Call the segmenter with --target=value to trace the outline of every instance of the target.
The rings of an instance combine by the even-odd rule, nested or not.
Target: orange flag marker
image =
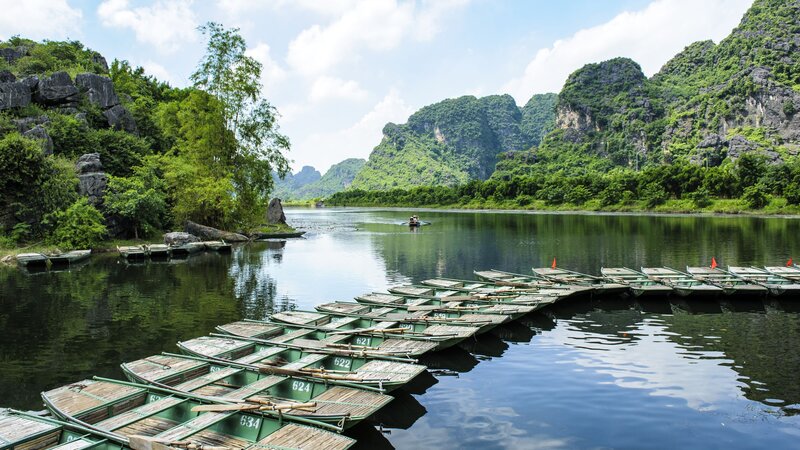
[[[790,257],[786,264],[786,267],[791,267],[793,263],[793,259],[794,258]]]
[[[552,269],[556,269],[557,265],[556,267],[556,259],[555,256],[552,262],[551,267]]]
[[[711,268],[714,269],[718,266],[717,262],[715,258],[716,257],[712,257]]]

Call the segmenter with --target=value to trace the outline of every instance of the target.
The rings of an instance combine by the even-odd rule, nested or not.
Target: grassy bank
[[[581,204],[564,203],[556,205],[550,205],[542,200],[532,200],[528,203],[522,205],[516,200],[497,201],[493,200],[472,200],[465,202],[446,204],[415,204],[403,203],[381,204],[367,203],[327,204],[331,206],[395,207],[414,208],[449,209],[473,209],[565,212],[569,211],[590,212],[649,213],[680,214],[727,214],[760,215],[800,215],[800,205],[792,205],[787,203],[786,199],[779,197],[774,197],[763,208],[757,209],[749,208],[745,202],[739,199],[715,199],[710,201],[708,205],[699,208],[692,200],[682,199],[671,199],[653,208],[647,208],[647,201],[634,201],[606,206],[602,206],[600,200],[594,199]]]

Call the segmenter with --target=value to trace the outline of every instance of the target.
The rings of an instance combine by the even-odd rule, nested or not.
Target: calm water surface
[[[184,260],[130,266],[112,255],[95,256],[85,266],[66,272],[27,273],[14,269],[0,269],[0,406],[41,409],[38,392],[95,375],[122,377],[118,364],[163,351],[176,351],[175,342],[210,333],[215,325],[243,318],[261,319],[277,309],[312,309],[315,305],[434,276],[473,278],[472,270],[494,268],[528,273],[531,266],[548,266],[555,256],[560,266],[597,274],[601,266],[666,266],[708,265],[713,255],[721,265],[776,265],[799,253],[800,220],[780,218],[613,216],[450,212],[422,212],[422,219],[434,223],[415,232],[398,225],[410,211],[328,210],[287,210],[288,221],[309,231],[306,239],[255,243],[235,248],[233,255],[203,254]],[[376,417],[373,423],[352,430],[362,448],[782,448],[797,448],[800,436],[800,301],[748,299],[698,303],[677,300],[641,302],[621,297],[571,301],[493,331],[468,344],[425,358],[424,363],[440,371],[417,380]]]

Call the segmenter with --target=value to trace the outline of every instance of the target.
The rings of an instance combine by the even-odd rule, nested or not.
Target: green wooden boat
[[[139,245],[141,246],[118,246],[117,249],[121,257],[129,260],[144,259],[148,256],[146,247]]]
[[[738,277],[720,268],[702,267],[691,267],[687,266],[687,273],[696,279],[718,287],[723,290],[724,294],[730,296],[736,295],[759,296],[764,296],[768,294],[768,289],[762,285],[750,282],[740,277]]]
[[[145,246],[147,254],[152,258],[169,258],[171,255],[171,250],[169,246],[164,244],[149,244]]]
[[[23,253],[16,255],[16,260],[19,266],[24,267],[46,267],[49,261],[49,257],[43,254],[39,253]]]
[[[774,296],[793,296],[800,295],[800,283],[788,279],[771,273],[763,269],[752,267],[745,267],[729,266],[728,271],[733,275],[741,278],[761,285],[768,289],[770,294]]]
[[[243,366],[236,367],[196,357],[165,354],[148,357],[121,365],[122,370],[131,381],[159,386],[182,392],[227,399],[242,400],[253,396],[279,404],[305,403],[312,402],[317,406],[312,409],[287,409],[285,413],[333,424],[348,428],[370,416],[391,401],[393,397],[382,394],[373,389],[333,385],[324,380],[289,375],[297,372],[268,366],[259,368]],[[346,380],[346,373],[330,372]]]
[[[204,245],[206,250],[219,252],[223,253],[232,251],[232,247],[231,244],[225,242],[220,240],[221,241],[206,241],[202,242]]]
[[[503,305],[480,305],[473,309],[468,307],[460,308],[445,306],[449,303],[436,299],[415,299],[407,300],[403,297],[391,294],[366,294],[358,298],[364,299],[364,303],[342,302],[334,302],[318,305],[314,308],[319,311],[334,315],[346,317],[359,317],[397,321],[403,323],[447,324],[445,325],[478,327],[477,334],[482,334],[501,324],[512,319],[509,315],[498,314],[493,312],[483,313],[481,311]],[[462,304],[466,302],[451,302]]]
[[[322,312],[297,310],[278,313],[271,315],[271,321],[318,330],[326,333],[325,342],[341,342],[340,336],[353,336],[353,340],[347,341],[356,343],[367,342],[364,338],[369,338],[369,343],[360,345],[371,345],[388,347],[391,339],[399,339],[405,341],[435,343],[435,347],[431,351],[443,350],[475,335],[479,328],[472,326],[456,326],[444,324],[430,324],[415,322],[400,322],[373,318],[351,317],[342,317]],[[376,342],[376,338],[385,340]]]
[[[438,297],[434,296],[421,297],[397,294],[381,293],[362,294],[354,299],[361,305],[370,305],[374,307],[390,307],[406,309],[407,314],[441,318],[447,320],[457,320],[463,322],[473,322],[482,328],[479,332],[483,332],[502,324],[523,316],[538,309],[540,305],[519,304],[490,301],[474,300],[456,300],[456,298],[467,298],[463,296]]]
[[[481,271],[472,271],[478,279],[492,283],[499,286],[509,286],[519,288],[528,288],[551,289],[562,293],[558,295],[567,296],[592,292],[592,288],[585,286],[557,283],[546,279],[534,274],[521,274],[493,269]]]
[[[91,255],[91,250],[75,250],[73,251],[67,252],[56,255],[52,255],[49,257],[50,261],[53,266],[67,266],[76,264],[80,262],[88,259]]]
[[[94,430],[119,436],[131,441],[131,447],[152,438],[167,446],[179,443],[253,450],[268,448],[319,449],[347,449],[356,442],[352,439],[323,429],[335,428],[327,424],[282,413],[287,409],[310,408],[312,403],[286,405],[252,402],[229,402],[211,403],[208,398],[187,394],[181,394],[168,389],[95,377],[94,379],[77,382],[42,393],[42,399],[52,414],[59,418]]]
[[[546,285],[522,287],[502,285],[484,281],[465,280],[441,277],[437,277],[420,281],[422,285],[445,289],[450,289],[465,292],[484,294],[488,295],[513,293],[520,294],[546,296],[567,297],[572,292],[564,289],[554,289],[552,285]]]
[[[591,275],[559,268],[555,267],[542,267],[540,268],[533,268],[532,271],[541,277],[557,283],[575,285],[580,285],[592,288],[595,293],[603,295],[610,294],[620,294],[625,292],[630,288],[623,284],[613,282],[609,282],[601,277]]]
[[[603,266],[600,273],[609,281],[622,284],[629,286],[632,294],[636,297],[664,297],[669,295],[674,292],[672,288],[649,278],[646,274],[626,267],[607,268]]]
[[[98,433],[88,428],[49,418],[13,410],[0,410],[0,450],[122,450],[127,448],[128,441],[115,435]]]
[[[523,305],[544,307],[554,303],[563,297],[548,295],[539,295],[523,292],[497,290],[491,293],[484,291],[478,291],[474,292],[467,289],[455,288],[439,288],[430,286],[408,285],[389,287],[388,292],[397,295],[415,298],[444,299],[448,301],[465,301],[505,305]]]
[[[302,314],[317,314],[316,319],[309,319],[305,324],[305,318],[286,315],[279,316],[273,315],[275,322],[266,322],[246,320],[215,327],[220,332],[241,337],[253,337],[266,340],[277,345],[288,344],[316,350],[362,350],[394,356],[414,357],[454,345],[472,334],[477,330],[460,328],[456,330],[449,330],[445,328],[438,328],[424,335],[413,336],[406,328],[401,327],[395,322],[383,322],[374,326],[358,326],[359,319],[355,318],[340,321],[336,323],[330,323],[331,318],[319,313],[310,312]],[[314,320],[319,320],[315,325]]]
[[[401,387],[426,370],[425,366],[412,364],[413,360],[399,358],[364,350],[358,351],[336,350],[332,349],[323,351],[306,349],[296,346],[279,346],[260,339],[245,339],[232,336],[221,336],[217,335],[197,338],[177,343],[182,353],[207,358],[220,363],[231,363],[257,367],[268,366],[294,370],[299,374],[330,383],[374,387],[388,392]],[[245,333],[249,327],[249,323],[242,323],[240,332]],[[336,374],[345,370],[347,376],[343,380]]]
[[[688,274],[667,267],[653,268],[646,268],[642,267],[641,271],[653,280],[664,284],[671,287],[679,296],[696,298],[705,297],[715,297],[719,294],[723,293],[723,289],[693,278]]]

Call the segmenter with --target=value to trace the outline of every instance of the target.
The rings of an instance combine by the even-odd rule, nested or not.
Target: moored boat
[[[766,266],[765,269],[770,273],[796,282],[800,282],[800,268],[794,265],[789,266]]]
[[[609,283],[601,277],[554,267],[544,267],[542,268],[532,268],[533,272],[544,278],[554,282],[573,285],[581,285],[591,287],[595,293],[603,295],[610,294],[618,294],[626,292],[629,286],[619,283],[613,282]]]
[[[142,259],[146,258],[148,254],[146,247],[140,245],[138,246],[118,246],[117,249],[121,257],[131,260],[138,259]]]
[[[383,325],[387,333],[379,334],[362,333],[358,330],[335,331],[322,329],[311,326],[298,325],[276,322],[262,322],[247,320],[230,323],[216,327],[218,331],[231,335],[249,339],[254,338],[276,345],[290,345],[307,349],[324,351],[329,350],[366,351],[373,352],[377,355],[386,355],[402,357],[415,357],[437,350],[439,343],[431,339],[420,340],[404,339],[391,324]]]
[[[63,266],[76,264],[87,259],[91,256],[91,250],[75,250],[67,252],[56,255],[51,255],[49,258],[52,265],[57,266]]]
[[[356,336],[356,342],[359,336],[368,336],[424,342],[432,342],[436,344],[433,351],[443,350],[475,335],[480,327],[468,326],[456,326],[445,324],[435,324],[415,322],[406,322],[366,317],[342,317],[323,312],[313,311],[286,311],[270,315],[271,320],[296,326],[309,327],[323,331],[329,334],[325,341],[337,341],[335,336],[342,334]],[[377,345],[374,341],[370,345]]]
[[[656,281],[651,280],[648,276],[641,272],[626,267],[616,268],[607,268],[603,267],[600,272],[606,279],[612,282],[627,285],[630,289],[632,294],[637,297],[660,297],[669,295],[673,292],[672,288]]]
[[[736,276],[754,283],[758,283],[768,289],[770,294],[774,296],[780,296],[785,295],[789,296],[800,295],[800,283],[769,272],[763,269],[753,267],[729,266],[728,271]]]
[[[569,291],[562,295],[566,296],[592,292],[593,288],[589,286],[576,285],[557,283],[534,274],[521,274],[493,269],[480,271],[476,270],[473,272],[478,279],[490,282],[500,286],[509,286],[521,288],[532,287],[546,288],[563,291]]]
[[[318,311],[337,316],[346,317],[360,317],[373,319],[390,320],[405,323],[441,324],[448,325],[478,327],[476,334],[481,334],[511,319],[508,315],[490,313],[484,314],[480,312],[484,308],[493,308],[498,305],[484,305],[478,309],[461,309],[453,307],[449,308],[445,306],[430,306],[422,305],[416,308],[414,304],[401,303],[394,304],[339,302],[332,302],[315,306]],[[437,302],[439,300],[420,299],[422,303]],[[395,299],[399,297],[398,296],[383,294]],[[382,295],[380,294],[366,294],[365,298],[371,295]]]
[[[642,268],[641,271],[651,279],[661,283],[670,287],[679,295],[685,297],[713,297],[723,293],[722,289],[691,277],[690,275],[671,268],[663,267],[659,268]]]
[[[512,286],[499,284],[486,281],[465,280],[441,277],[437,277],[420,281],[422,285],[448,290],[453,290],[478,294],[492,295],[497,294],[510,294],[565,297],[571,295],[574,290],[568,289],[562,289],[563,285],[557,285],[553,282],[546,285],[532,286]]]
[[[687,267],[687,272],[694,278],[718,287],[722,289],[726,295],[749,295],[753,296],[766,295],[768,292],[767,288],[759,284],[753,283],[727,272],[720,268],[702,267]]]
[[[260,403],[256,399],[248,404],[228,402],[222,405],[210,403],[207,398],[177,392],[156,387],[99,378],[74,383],[42,393],[42,399],[52,414],[64,420],[122,437],[131,441],[131,446],[142,448],[152,437],[165,446],[177,445],[214,446],[250,450],[269,448],[346,449],[356,443],[353,439],[319,428],[332,428],[325,423],[283,414],[285,410],[304,407],[308,410],[313,403],[288,405]],[[227,405],[232,409],[226,411],[221,408]],[[281,417],[266,415],[280,413]],[[313,424],[313,428],[300,423]]]
[[[28,413],[14,410],[0,410],[0,449],[7,450],[47,450],[51,449],[66,450],[81,450],[85,449],[100,450],[122,450],[126,448],[127,440],[119,436],[97,432],[86,427]]]
[[[404,285],[402,286],[395,286],[388,289],[389,293],[406,297],[436,299],[445,299],[449,301],[466,301],[490,304],[508,304],[542,306],[552,304],[560,299],[557,293],[553,293],[538,291],[533,293],[529,292],[509,290],[505,291],[499,289],[491,291],[481,290],[474,292],[457,288],[451,289],[443,289],[430,286]]]
[[[223,252],[231,252],[232,248],[231,244],[225,242],[220,240],[221,241],[206,241],[202,242],[204,245],[206,250],[212,251]]]
[[[22,253],[17,255],[16,256],[16,260],[19,266],[24,267],[46,267],[49,261],[48,256],[40,253]]]
[[[167,258],[171,256],[171,251],[169,246],[165,244],[149,244],[145,246],[148,255],[152,258]]]
[[[121,365],[122,370],[131,381],[163,387],[181,392],[226,399],[243,401],[256,396],[262,401],[288,405],[312,402],[317,406],[311,409],[286,409],[284,413],[332,424],[341,424],[344,428],[348,428],[372,415],[391,401],[392,397],[365,386],[352,387],[331,384],[327,381],[293,374],[297,371],[286,370],[283,374],[280,368],[270,367],[240,366],[236,367],[197,357],[163,354],[148,357]],[[344,379],[348,378],[344,372],[327,372]]]
[[[401,358],[366,350],[352,351],[341,349],[333,349],[321,351],[294,346],[282,346],[273,344],[263,340],[238,338],[233,336],[205,336],[177,343],[182,353],[211,359],[215,362],[277,367],[296,371],[298,375],[302,375],[327,381],[334,384],[345,381],[349,384],[368,386],[390,391],[401,387],[426,370],[425,366],[412,364],[413,360]]]

